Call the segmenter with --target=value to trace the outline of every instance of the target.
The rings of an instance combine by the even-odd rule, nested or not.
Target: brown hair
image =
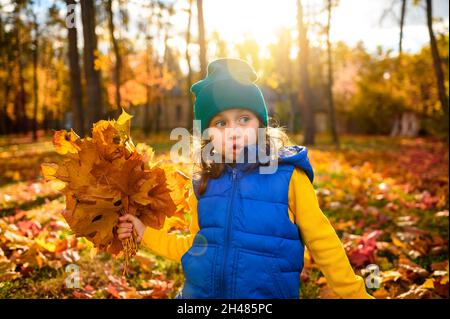
[[[206,190],[209,178],[215,179],[220,177],[223,172],[225,167],[224,161],[224,157],[222,154],[222,161],[219,163],[213,162],[209,163],[205,162],[202,155],[205,147],[211,140],[200,140],[200,149],[196,149],[198,157],[200,155],[200,162],[194,174],[194,178],[199,181],[198,194],[200,197]],[[275,154],[277,154],[279,149],[290,144],[289,138],[282,127],[278,126],[265,126],[266,155],[271,146],[275,148]],[[261,165],[269,165],[260,163],[258,161],[254,164],[249,166],[248,171]]]

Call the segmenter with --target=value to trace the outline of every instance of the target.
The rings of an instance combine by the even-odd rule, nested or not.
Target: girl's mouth
[[[234,143],[232,147],[233,153],[237,153],[239,151],[240,147],[239,145],[235,144]]]
[[[229,155],[232,155],[233,159],[235,159],[237,155],[238,151],[238,146],[235,144],[233,144],[231,150],[230,148],[231,154]]]

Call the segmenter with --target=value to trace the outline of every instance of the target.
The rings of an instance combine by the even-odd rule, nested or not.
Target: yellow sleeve
[[[192,217],[189,228],[191,233],[187,235],[174,234],[170,234],[164,229],[157,230],[151,227],[146,227],[141,243],[143,245],[157,255],[168,258],[173,261],[180,262],[183,255],[192,245],[194,237],[199,230],[197,212],[197,200],[193,191],[191,191],[188,201],[189,206],[192,213]]]
[[[327,282],[335,293],[342,298],[361,299],[375,299],[366,292],[364,279],[354,273],[345,251],[344,247],[331,224],[320,208],[315,191],[312,184],[303,170],[299,168],[295,168],[290,182],[289,191],[289,208],[295,215],[295,224],[299,227],[302,239],[314,260],[326,278]]]

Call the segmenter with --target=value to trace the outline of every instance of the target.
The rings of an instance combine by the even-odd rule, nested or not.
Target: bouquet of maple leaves
[[[123,111],[117,120],[102,120],[93,124],[92,137],[81,138],[73,131],[62,130],[54,132],[53,143],[57,153],[64,156],[60,163],[43,163],[40,168],[46,180],[56,179],[61,182],[66,201],[66,207],[62,214],[72,231],[79,237],[86,237],[96,248],[117,255],[124,251],[124,275],[127,271],[130,258],[134,256],[137,250],[136,233],[131,237],[122,241],[118,239],[116,230],[120,216],[126,214],[137,216],[145,225],[158,229],[163,227],[167,217],[178,217],[175,224],[183,224],[184,218],[185,195],[187,176],[177,170],[153,162],[153,150],[144,144],[133,145],[130,135],[130,121],[132,116]]]

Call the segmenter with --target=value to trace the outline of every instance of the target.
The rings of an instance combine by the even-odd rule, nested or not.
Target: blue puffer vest
[[[279,154],[280,158],[276,172],[272,174],[261,174],[258,168],[249,169],[249,162],[237,163],[235,167],[226,164],[224,172],[218,179],[209,179],[207,188],[204,194],[198,196],[197,181],[193,180],[195,193],[198,199],[198,214],[199,230],[194,239],[193,244],[181,259],[182,266],[185,276],[185,281],[180,298],[299,298],[300,276],[303,266],[304,247],[297,227],[288,217],[288,194],[290,178],[295,167],[303,168],[312,183],[314,174],[307,155],[307,148],[303,146],[291,146],[283,149]]]

